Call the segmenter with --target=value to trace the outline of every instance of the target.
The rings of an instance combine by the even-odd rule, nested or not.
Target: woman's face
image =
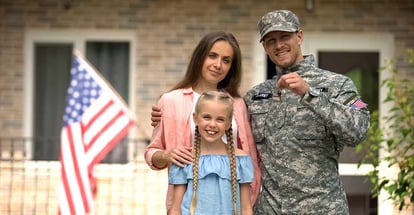
[[[202,74],[200,82],[205,82],[208,84],[214,84],[216,85],[225,78],[229,71],[231,67],[234,54],[232,47],[229,42],[222,40],[214,43],[212,47],[206,57],[203,64],[202,69]]]

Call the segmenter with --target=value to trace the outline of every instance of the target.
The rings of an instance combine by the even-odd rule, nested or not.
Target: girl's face
[[[229,71],[231,67],[234,54],[232,47],[229,42],[222,40],[215,42],[206,57],[203,64],[202,69],[202,74],[199,81],[210,85],[213,84],[217,85],[221,81],[225,78]]]
[[[290,32],[274,31],[267,34],[263,40],[263,45],[266,52],[272,61],[278,66],[283,68],[287,68],[294,65],[298,62],[303,59],[300,47],[302,43],[303,39],[303,35],[302,31],[296,32]]]
[[[209,143],[221,141],[221,138],[224,134],[226,130],[230,128],[231,122],[228,106],[222,102],[212,101],[205,101],[200,109],[199,113],[195,114],[194,112],[194,119],[195,123],[198,127],[200,134],[202,142],[207,142]]]

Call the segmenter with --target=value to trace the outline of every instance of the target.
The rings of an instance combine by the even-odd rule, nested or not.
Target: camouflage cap
[[[261,42],[266,34],[273,31],[295,32],[300,30],[300,23],[298,17],[292,12],[288,10],[275,10],[264,15],[258,23],[258,27],[261,36],[260,41]]]

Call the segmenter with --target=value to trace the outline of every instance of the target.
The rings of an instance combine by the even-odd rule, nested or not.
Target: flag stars
[[[71,71],[71,78],[70,85],[68,89],[67,106],[64,117],[64,121],[65,125],[75,122],[79,121],[84,111],[88,109],[91,104],[102,94],[100,86],[95,82],[93,77],[88,74],[86,66],[78,61],[74,61],[73,68]]]
[[[74,99],[80,98],[79,97],[79,92],[77,91],[75,91],[72,96]]]
[[[96,97],[94,96],[98,95],[97,91],[95,90],[91,90],[90,94],[91,92],[91,96]]]
[[[76,111],[72,111],[71,114],[72,118],[77,118],[78,115]]]

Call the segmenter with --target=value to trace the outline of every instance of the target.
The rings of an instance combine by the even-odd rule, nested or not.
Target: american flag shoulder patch
[[[367,104],[360,99],[355,100],[353,103],[351,103],[350,107],[360,109],[364,108],[368,106],[368,104]]]

